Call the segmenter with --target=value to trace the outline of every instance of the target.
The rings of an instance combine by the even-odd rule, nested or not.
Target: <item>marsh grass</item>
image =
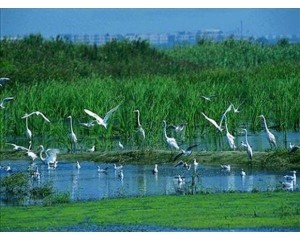
[[[57,40],[50,43],[32,35],[24,43],[16,41],[18,51],[26,47],[32,50],[29,55],[34,58],[29,61],[36,61],[33,53],[39,50],[38,54],[43,60],[34,64],[49,64],[47,71],[43,68],[43,78],[39,77],[39,69],[31,67],[21,56],[13,60],[8,51],[14,43],[4,42],[4,50],[7,61],[18,65],[25,75],[21,78],[14,68],[9,68],[6,61],[3,69],[15,77],[13,84],[6,86],[1,92],[1,97],[14,96],[15,100],[0,112],[1,149],[11,136],[24,137],[25,123],[21,118],[25,113],[38,110],[44,113],[51,120],[50,124],[35,116],[28,121],[35,137],[40,139],[38,144],[68,148],[69,123],[67,116],[72,115],[74,123],[74,130],[81,144],[96,142],[100,149],[113,149],[113,140],[118,139],[133,146],[147,148],[166,148],[162,133],[162,119],[174,124],[187,122],[186,137],[187,141],[199,137],[218,136],[216,130],[202,117],[201,112],[218,121],[231,102],[236,106],[243,102],[240,114],[228,113],[228,128],[236,135],[243,126],[253,131],[262,130],[262,123],[257,115],[265,114],[270,127],[281,131],[299,130],[299,121],[300,109],[297,104],[300,100],[299,90],[300,86],[300,66],[299,45],[286,44],[288,45],[263,46],[252,42],[228,40],[222,43],[205,42],[197,46],[176,48],[169,50],[156,50],[142,42],[116,42],[100,47],[77,46]],[[86,122],[91,119],[82,109],[89,109],[103,117],[106,112],[120,103],[120,107],[109,120],[108,129],[98,126],[88,130],[79,125],[80,122]],[[134,109],[139,109],[141,113],[141,123],[146,132],[146,140],[142,144],[136,141],[135,136],[136,127]],[[90,74],[83,74],[81,67],[72,75],[69,64],[54,64],[56,58],[66,59],[73,51],[71,62],[84,68],[92,67]],[[114,74],[110,72],[122,63],[124,75]],[[207,102],[201,99],[201,95],[218,95],[213,101]],[[112,69],[99,72],[95,67],[108,67],[110,63]],[[165,70],[152,64],[155,59],[161,63]],[[121,61],[125,53],[129,54],[126,61]],[[131,72],[134,64],[140,69]],[[53,49],[52,56],[48,54],[49,49]],[[141,56],[145,56],[143,68]],[[72,76],[65,76],[66,70]],[[34,50],[35,43],[40,47]],[[30,77],[29,72],[33,74],[31,82]],[[108,59],[103,58],[104,54]]]

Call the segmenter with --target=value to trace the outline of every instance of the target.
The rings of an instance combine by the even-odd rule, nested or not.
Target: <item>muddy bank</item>
[[[209,151],[193,152],[189,157],[181,157],[180,159],[191,163],[195,157],[199,163],[206,164],[226,164],[243,165],[250,164],[257,167],[274,168],[283,168],[300,169],[300,151],[291,154],[284,150],[277,150],[279,151],[261,152],[254,152],[252,162],[248,158],[246,152],[242,151]],[[175,163],[179,160],[174,161],[174,157],[179,153],[177,151],[155,150],[131,150],[129,151],[123,151],[91,152],[93,153],[83,152],[74,154],[62,153],[58,154],[58,160],[87,160],[108,163],[133,163],[137,164],[170,163]],[[27,159],[24,152],[1,151],[1,160]]]

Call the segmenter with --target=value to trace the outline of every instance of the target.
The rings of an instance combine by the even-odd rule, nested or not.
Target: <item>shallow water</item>
[[[227,191],[243,191],[247,192],[254,191],[271,191],[280,187],[279,181],[283,181],[283,175],[292,174],[288,171],[276,171],[270,170],[245,168],[246,176],[240,177],[241,168],[232,166],[230,172],[222,170],[219,166],[201,165],[194,171],[193,166],[189,171],[181,167],[176,167],[172,164],[162,164],[158,166],[159,173],[155,174],[152,173],[153,165],[127,164],[123,166],[124,179],[120,179],[119,175],[119,171],[114,170],[113,164],[101,164],[90,161],[80,161],[81,169],[76,169],[75,161],[72,162],[60,160],[56,170],[48,170],[46,165],[37,162],[41,176],[40,180],[32,180],[34,185],[40,185],[50,181],[58,192],[69,192],[72,200],[83,200],[111,198],[130,196],[160,195],[177,194],[185,194],[191,191],[192,187],[196,191],[222,192]],[[29,163],[28,160],[18,160],[10,161],[1,161],[1,165],[7,165],[9,162],[14,172],[26,172]],[[102,168],[109,167],[107,174],[97,172],[97,165]],[[177,178],[178,174],[184,176],[185,181],[180,185]],[[1,169],[1,178],[9,174]],[[296,184],[296,190],[298,189]]]

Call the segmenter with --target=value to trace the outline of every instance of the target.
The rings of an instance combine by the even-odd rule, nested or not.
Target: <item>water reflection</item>
[[[72,199],[77,200],[98,199],[125,196],[157,195],[172,194],[191,194],[200,191],[211,191],[215,192],[234,191],[262,191],[273,190],[277,187],[280,187],[280,181],[284,181],[283,177],[287,173],[280,171],[252,169],[250,167],[245,169],[246,175],[243,177],[240,175],[241,171],[240,167],[231,166],[230,171],[225,171],[219,166],[199,165],[197,169],[191,168],[189,171],[182,168],[175,168],[173,164],[162,164],[158,166],[159,172],[153,175],[153,165],[137,165],[129,164],[123,166],[123,177],[120,177],[121,170],[114,170],[113,164],[104,164],[99,167],[102,169],[109,167],[108,172],[98,172],[98,163],[86,161],[81,161],[81,169],[75,169],[74,162],[61,161],[56,170],[48,170],[46,165],[38,165],[41,176],[39,181],[31,181],[36,186],[49,182],[51,182],[56,190],[60,192],[69,192]],[[19,160],[12,163],[14,171],[27,171],[28,164],[28,160]],[[2,171],[1,178],[10,173]],[[9,161],[2,161],[1,164],[6,165]],[[178,180],[178,175],[182,176],[183,181]]]

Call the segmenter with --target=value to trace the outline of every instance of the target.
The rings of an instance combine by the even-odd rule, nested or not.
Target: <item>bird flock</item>
[[[31,148],[33,135],[28,125],[28,119],[35,116],[41,117],[46,122],[51,124],[50,120],[40,111],[34,111],[23,116],[20,118],[25,120],[25,135],[29,142],[29,147],[19,146],[13,143],[5,143],[12,146],[14,151],[24,151],[31,161],[30,166],[33,178],[39,178],[40,176],[37,165],[34,164],[36,159],[40,159],[47,166],[49,170],[57,168],[58,164],[57,156],[61,151],[58,149],[46,149],[46,151],[42,145],[39,146],[39,157]],[[174,137],[168,136],[167,131],[170,128],[177,133],[182,133],[186,127],[186,123],[182,123],[176,126],[172,124],[168,125],[167,124],[166,120],[162,120],[163,126],[163,136],[168,146],[171,150],[180,151],[176,155],[173,160],[177,162],[174,167],[181,167],[187,170],[193,169],[196,170],[198,166],[196,159],[190,164],[182,160],[178,161],[182,157],[189,157],[192,153],[192,149],[196,148],[199,144],[193,144],[185,149],[183,149]],[[243,101],[236,109],[232,102],[222,115],[219,123],[203,112],[200,114],[221,134],[223,134],[224,128],[229,148],[234,151],[237,149],[234,136],[229,132],[227,124],[227,114],[232,111],[236,114],[240,113],[240,108],[243,103]],[[108,122],[114,112],[115,112],[119,109],[121,104],[119,104],[107,112],[103,118],[96,113],[88,109],[82,109],[86,114],[92,118],[89,122],[79,124],[88,128],[95,127],[96,124],[107,129]],[[263,122],[267,138],[271,148],[277,148],[276,138],[272,132],[268,128],[266,119],[264,115],[259,115]],[[66,118],[70,118],[70,129],[69,138],[71,146],[71,152],[75,153],[78,140],[73,128],[73,120],[71,115]],[[241,142],[241,147],[247,154],[249,160],[253,160],[253,151],[251,146],[248,141],[248,133],[246,128],[242,129],[245,134],[245,142]],[[136,115],[137,129],[137,133],[143,142],[146,138],[146,134],[140,119],[140,111],[137,109],[133,111]],[[295,184],[296,180],[296,171],[294,171],[292,176],[285,176],[283,182],[281,182],[283,187],[289,186]],[[9,102],[13,101],[15,97],[5,97],[0,104],[0,109],[4,110]],[[123,167],[122,165],[118,166],[114,165],[114,169],[118,172],[118,176],[122,179],[124,178]],[[290,143],[289,152],[292,153],[298,150],[300,147]],[[0,80],[0,87],[10,81],[10,79],[3,76]],[[181,185],[184,181],[184,176],[179,175],[175,177]],[[227,171],[231,170],[230,165],[221,165],[221,169]],[[200,96],[207,101],[211,101],[215,96]],[[10,166],[2,167],[0,168],[10,173],[12,171]],[[158,174],[158,166],[156,163],[153,170],[153,174]],[[107,172],[107,169],[101,169],[99,165],[97,171],[103,173]],[[87,152],[94,152],[96,148],[94,144]],[[124,149],[123,145],[119,140],[118,145],[120,149]],[[77,160],[76,167],[78,170],[81,168],[80,164]],[[242,168],[241,175],[243,178],[246,174]]]

